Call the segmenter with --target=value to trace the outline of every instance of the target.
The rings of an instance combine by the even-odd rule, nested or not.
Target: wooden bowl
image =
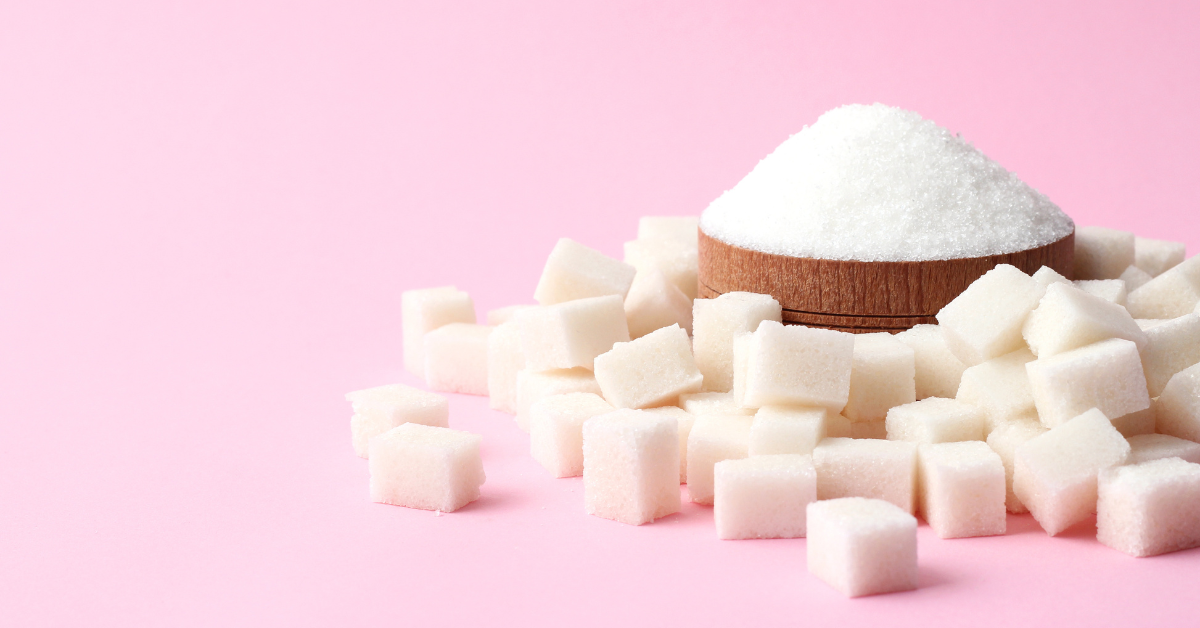
[[[772,295],[783,306],[783,322],[860,333],[885,331],[896,333],[924,323],[936,324],[935,315],[980,276],[1000,263],[1010,264],[1030,274],[1047,265],[1068,278],[1073,278],[1074,232],[1053,243],[1019,252],[984,257],[912,262],[870,262],[814,259],[764,253],[735,246],[708,236],[700,229],[699,234],[699,298],[712,298],[731,291],[745,291]]]

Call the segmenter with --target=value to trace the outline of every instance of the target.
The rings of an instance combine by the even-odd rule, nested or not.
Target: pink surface
[[[400,291],[452,283],[473,293],[480,310],[529,300],[546,253],[564,235],[617,255],[643,214],[696,214],[782,140],[839,103],[879,101],[910,108],[956,131],[1058,202],[1080,224],[1100,224],[1200,244],[1196,164],[1200,29],[1195,4],[842,3],[829,7],[760,2],[429,4],[239,3],[0,4],[0,559],[0,617],[8,625],[418,625],[418,620],[538,626],[858,624],[1011,626],[1035,623],[1119,625],[1192,622],[1200,550],[1137,561],[1099,545],[1087,528],[1051,540],[1027,517],[1011,517],[1008,537],[942,541],[920,528],[921,590],[849,601],[805,573],[803,541],[716,541],[709,509],[697,507],[638,529],[585,516],[579,480],[552,480],[527,455],[527,437],[480,398],[452,397],[452,425],[483,434],[487,481],[481,501],[447,516],[373,504],[367,500],[367,466],[351,452],[345,391],[413,377],[401,373]]]

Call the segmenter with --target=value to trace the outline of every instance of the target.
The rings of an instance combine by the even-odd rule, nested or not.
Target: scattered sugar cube
[[[859,439],[878,439],[883,440],[887,438],[886,424],[886,420],[879,421],[859,422],[851,422],[850,427],[850,438]]]
[[[748,454],[749,438],[753,417],[709,415],[696,417],[688,440],[687,453],[687,479],[690,501],[700,504],[712,505],[714,486],[714,465],[722,460],[747,458]]]
[[[1200,362],[1200,315],[1192,313],[1154,326],[1144,332],[1147,339],[1141,354],[1143,367],[1146,376],[1148,391],[1151,397],[1159,396],[1172,376],[1176,373]]]
[[[968,367],[1019,349],[1024,345],[1021,332],[1026,319],[1038,304],[1045,289],[1027,275],[1011,265],[1001,264],[984,274],[937,314],[948,347]]]
[[[666,415],[626,409],[588,419],[583,425],[583,476],[586,510],[588,514],[632,525],[640,525],[679,511],[681,504],[678,471],[678,427],[675,419]]]
[[[690,334],[692,326],[692,300],[682,292],[659,271],[652,268],[637,273],[624,305],[630,337],[636,339],[658,329],[677,324]]]
[[[594,358],[610,350],[618,342],[627,342],[630,338],[621,297],[610,295],[599,297],[578,299],[554,305],[527,309],[517,313],[515,319],[521,330],[522,349],[528,367],[537,370],[559,369],[581,367],[592,369]]]
[[[1148,408],[1150,402],[1137,345],[1131,341],[1114,338],[1027,363],[1026,367],[1038,415],[1043,424],[1050,428],[1054,428],[1091,408],[1097,408],[1107,416],[1118,417]]]
[[[918,585],[917,552],[917,519],[888,501],[850,497],[810,503],[807,509],[807,565],[810,572],[848,597],[855,597],[916,589]]]
[[[1077,227],[1075,234],[1075,279],[1115,279],[1130,265],[1135,262],[1135,235],[1129,232],[1093,226]]]
[[[370,493],[372,501],[418,509],[452,512],[479,498],[481,485],[486,481],[480,453],[481,436],[461,431],[406,422],[370,439],[369,447]]]
[[[981,408],[984,413],[986,422],[985,435],[1003,423],[1033,412],[1035,405],[1026,365],[1034,360],[1034,355],[1024,348],[971,367],[964,372],[956,400]]]
[[[1125,281],[1120,279],[1106,279],[1104,280],[1081,280],[1073,282],[1074,287],[1108,302],[1125,307],[1128,291]]]
[[[1017,514],[1026,513],[1028,510],[1013,491],[1014,460],[1017,449],[1026,442],[1046,432],[1046,428],[1035,419],[1023,419],[1005,423],[999,426],[988,435],[986,442],[1000,457],[1004,466],[1006,486],[1006,497],[1005,501],[1007,511]]]
[[[695,249],[698,245],[699,218],[694,216],[676,217],[652,217],[648,216],[639,218],[637,239],[670,239]]]
[[[1185,243],[1139,237],[1135,237],[1135,266],[1144,271],[1152,277],[1157,276],[1183,262],[1185,258],[1186,248]]]
[[[607,352],[595,359],[595,376],[606,399],[618,408],[642,408],[674,404],[680,395],[699,391],[702,384],[702,376],[694,361],[687,333],[676,325],[657,330],[630,342],[617,343]]]
[[[515,419],[519,428],[527,432],[530,430],[530,407],[539,400],[554,395],[580,392],[601,394],[601,390],[592,372],[584,368],[558,369],[543,371],[532,370],[527,368],[518,372],[517,381],[517,411]]]
[[[1070,284],[1073,282],[1048,266],[1042,266],[1030,277],[1044,289],[1054,283],[1061,283]]]
[[[494,309],[488,311],[486,317],[487,324],[491,326],[497,326],[514,320],[515,314],[522,310],[530,308],[537,307],[533,305],[512,305]]]
[[[732,392],[701,392],[680,395],[678,404],[681,408],[694,415],[720,414],[731,415],[754,415],[756,410],[739,407]]]
[[[494,328],[490,326],[466,323],[450,323],[427,333],[424,338],[425,370],[425,380],[430,389],[434,391],[486,396],[488,392],[488,340]]]
[[[526,367],[524,356],[521,346],[520,326],[513,320],[496,326],[488,337],[487,371],[489,403],[489,408],[513,415],[517,414],[517,374]]]
[[[1141,434],[1153,434],[1156,429],[1156,402],[1152,399],[1149,407],[1143,410],[1127,414],[1123,416],[1111,419],[1113,426],[1126,438]]]
[[[736,334],[755,331],[763,320],[782,321],[782,310],[780,304],[771,296],[745,292],[730,292],[713,299],[697,299],[693,306],[693,348],[697,364],[704,377],[704,387],[705,391],[727,392],[733,389],[733,345]]]
[[[919,460],[921,495],[921,514],[941,539],[1001,535],[1006,532],[1005,471],[1001,458],[986,443],[979,441],[962,441],[919,445]]]
[[[351,420],[352,442],[357,456],[367,458],[370,439],[404,423],[416,423],[439,427],[448,427],[448,401],[446,397],[401,384],[391,384],[347,393],[345,397],[351,403],[353,414]]]
[[[957,393],[962,374],[967,367],[949,350],[939,325],[917,325],[912,328],[896,335],[896,339],[904,343],[914,350],[916,396],[918,400],[930,397],[954,398]]]
[[[423,378],[425,374],[424,335],[428,332],[450,323],[475,323],[476,319],[473,301],[466,292],[460,291],[452,286],[404,291],[401,296],[402,306],[402,318],[403,354],[405,367],[410,373]]]
[[[768,406],[759,409],[755,415],[750,430],[748,451],[750,456],[777,454],[810,454],[819,442],[825,438],[829,412],[827,408],[795,406]]]
[[[1126,464],[1138,464],[1149,461],[1167,458],[1179,458],[1191,463],[1200,463],[1200,443],[1164,434],[1156,434],[1150,433],[1133,436],[1126,438],[1132,448]]]
[[[1154,278],[1152,275],[1132,264],[1122,273],[1119,279],[1125,282],[1127,293],[1137,289],[1144,285]]]
[[[853,422],[882,422],[891,408],[915,401],[915,351],[889,333],[853,334],[853,361],[847,402],[842,413]]]
[[[540,305],[551,305],[584,298],[617,295],[623,300],[630,289],[636,271],[633,266],[609,257],[597,251],[566,238],[561,238],[549,256],[534,293],[534,298]]]
[[[747,348],[744,391],[741,406],[756,408],[769,405],[802,405],[827,407],[834,412],[839,412],[847,405],[854,354],[855,336],[844,332],[798,326],[786,326],[774,321],[763,321],[753,334]]]
[[[923,400],[895,407],[888,411],[886,422],[886,439],[922,443],[938,443],[964,441],[982,441],[985,433],[986,420],[984,411],[976,406],[955,400],[932,397]]]
[[[845,497],[863,497],[885,499],[912,514],[915,506],[914,500],[917,465],[917,445],[910,442],[868,439],[826,438],[812,451],[818,475],[818,499],[824,500]]]
[[[714,468],[714,517],[719,539],[792,538],[804,537],[806,533],[806,511],[808,504],[816,501],[816,471],[810,455],[778,454],[717,462]]]
[[[530,448],[532,457],[557,478],[581,476],[583,472],[583,426],[586,420],[611,412],[615,409],[600,397],[592,393],[569,393],[544,397],[530,406]]]
[[[1107,546],[1135,557],[1151,556],[1200,546],[1200,465],[1175,458],[1169,458],[1105,470],[1099,476],[1099,495],[1097,507],[1097,539]]]
[[[1092,409],[1059,425],[1019,446],[1015,454],[1013,487],[1016,495],[1047,533],[1052,536],[1089,517],[1096,509],[1097,473],[1107,468],[1124,464],[1130,452],[1130,446],[1101,411]]]
[[[689,301],[696,298],[698,290],[698,254],[695,244],[689,246],[672,239],[657,238],[659,239],[642,239],[626,242],[624,246],[624,261],[633,266],[640,274],[655,270],[662,273],[668,281],[679,289]]]
[[[1200,304],[1200,256],[1195,256],[1156,277],[1137,289],[1129,293],[1126,308],[1135,318],[1160,319],[1169,319],[1178,317],[1194,311]]]
[[[676,406],[664,406],[644,410],[647,412],[672,417],[678,421],[678,437],[680,464],[680,484],[687,484],[687,445],[691,430],[695,421],[695,416]]]
[[[1200,442],[1200,365],[1194,365],[1174,375],[1169,381],[1156,403],[1158,432],[1194,441]]]
[[[1047,357],[1110,338],[1122,338],[1134,342],[1140,350],[1146,344],[1146,336],[1125,308],[1079,289],[1063,284],[1057,284],[1049,287],[1037,308],[1030,314],[1023,327],[1023,336],[1033,354],[1039,357]]]

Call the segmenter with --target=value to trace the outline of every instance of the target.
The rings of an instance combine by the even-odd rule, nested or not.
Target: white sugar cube
[[[1122,306],[1126,304],[1128,291],[1125,281],[1120,279],[1107,279],[1103,280],[1080,280],[1072,283],[1075,287],[1087,293],[1102,299],[1108,302]]]
[[[896,335],[896,339],[904,343],[914,350],[916,399],[932,397],[954,398],[957,393],[962,374],[967,367],[948,349],[940,325],[917,325],[912,328]]]
[[[1148,408],[1150,402],[1137,344],[1123,339],[1111,339],[1027,363],[1026,367],[1038,415],[1043,424],[1050,428],[1056,427],[1091,408],[1097,408],[1107,416],[1117,417]]]
[[[1071,284],[1072,282],[1049,266],[1042,266],[1030,277],[1044,289],[1054,283],[1060,283]]]
[[[1179,458],[1192,463],[1200,463],[1200,443],[1164,434],[1142,434],[1126,438],[1132,448],[1126,464],[1138,464],[1149,461],[1167,458]]]
[[[517,374],[526,367],[524,356],[521,346],[521,337],[520,328],[516,322],[510,321],[495,327],[488,338],[487,370],[489,403],[490,408],[513,415],[517,414]]]
[[[661,272],[670,283],[677,287],[689,301],[696,298],[698,290],[698,253],[695,245],[689,246],[672,239],[658,238],[654,239],[642,239],[626,242],[624,246],[624,261],[633,266],[640,274],[655,270]]]
[[[538,370],[559,369],[581,367],[591,369],[595,358],[611,349],[615,343],[630,340],[622,299],[617,295],[578,299],[554,305],[527,309],[516,313],[515,319],[521,330],[522,348],[528,368]]]
[[[1001,458],[986,443],[979,441],[965,441],[930,444],[922,444],[919,448],[919,460],[921,495],[921,514],[941,539],[1001,535],[1006,532],[1005,471]]]
[[[747,344],[742,406],[756,408],[768,405],[802,405],[827,407],[834,412],[839,412],[847,405],[854,355],[855,335],[842,332],[798,326],[786,326],[774,321],[763,321]]]
[[[611,412],[615,409],[600,397],[592,393],[570,393],[546,397],[532,404],[530,408],[530,449],[532,457],[557,478],[581,476],[583,472],[583,425],[588,419]]]
[[[1151,276],[1157,276],[1183,262],[1185,258],[1186,248],[1185,243],[1179,242],[1135,237],[1135,265]]]
[[[1075,234],[1075,279],[1114,279],[1120,276],[1121,272],[1135,261],[1135,235],[1129,232],[1095,226],[1077,227]]]
[[[860,498],[844,498],[810,503],[807,510],[807,565],[810,572],[848,597],[855,597],[916,589],[918,585],[917,552],[917,519],[910,514],[886,501]]]
[[[1125,282],[1127,292],[1126,297],[1126,304],[1128,293],[1144,285],[1153,279],[1152,275],[1132,264],[1122,273],[1119,279]]]
[[[466,323],[451,323],[429,332],[424,336],[425,380],[431,391],[488,396],[488,349],[489,337],[494,328],[490,326]]]
[[[754,456],[774,454],[810,454],[820,441],[826,437],[829,412],[827,408],[795,406],[767,406],[758,410],[751,425],[749,437],[749,455]]]
[[[1026,365],[1035,359],[1033,354],[1025,348],[987,361],[969,368],[964,372],[956,400],[978,407],[984,412],[986,421],[985,434],[1003,423],[1033,412],[1035,405]]]
[[[638,239],[671,239],[692,248],[697,248],[699,218],[695,216],[675,217],[656,217],[646,216],[639,219],[637,235]]]
[[[806,533],[806,511],[808,504],[816,501],[816,471],[810,455],[778,454],[718,462],[714,468],[714,517],[719,539],[792,538],[804,537]]]
[[[678,439],[680,463],[679,478],[680,484],[687,484],[687,447],[688,439],[696,417],[680,408],[675,406],[664,406],[644,410],[647,412],[671,417],[676,419],[678,423]]]
[[[851,422],[849,438],[857,439],[878,439],[882,440],[887,439],[886,420],[879,421],[857,422]]]
[[[749,438],[753,417],[709,415],[697,417],[688,439],[687,456],[687,479],[689,495],[692,502],[709,505],[713,504],[713,491],[714,465],[722,460],[746,458],[748,456]]]
[[[1141,434],[1153,434],[1156,430],[1156,402],[1152,399],[1148,408],[1111,419],[1113,426],[1126,438]]]
[[[530,305],[512,305],[494,309],[488,311],[486,317],[487,324],[491,326],[497,326],[514,320],[516,313],[522,310],[538,306]]]
[[[1020,445],[1015,454],[1013,487],[1015,494],[1049,535],[1053,536],[1088,518],[1096,509],[1097,474],[1102,470],[1125,463],[1130,451],[1129,443],[1121,436],[1102,412],[1092,409]]]
[[[910,442],[868,439],[826,438],[812,451],[818,474],[818,498],[823,500],[844,497],[862,497],[883,499],[897,505],[910,513],[914,511],[917,452],[917,445]]]
[[[887,332],[853,335],[853,358],[848,399],[842,414],[854,422],[877,422],[885,419],[889,409],[915,401],[915,353],[913,349]]]
[[[479,498],[481,485],[486,481],[480,453],[481,436],[447,428],[405,423],[371,439],[369,447],[370,493],[372,501],[419,509],[452,512]]]
[[[676,325],[657,330],[630,342],[618,343],[595,360],[595,377],[606,399],[618,408],[644,408],[674,404],[680,395],[699,391],[702,384],[702,376],[694,361],[687,333]]]
[[[1146,331],[1151,328],[1174,319],[1135,319],[1136,322],[1141,330]]]
[[[1035,419],[1024,419],[1005,423],[999,426],[988,435],[986,443],[1000,456],[1004,466],[1006,486],[1006,508],[1008,512],[1019,514],[1029,512],[1013,491],[1013,484],[1014,462],[1016,451],[1022,444],[1046,432],[1046,428]]]
[[[1126,308],[1135,318],[1154,319],[1169,319],[1178,317],[1194,311],[1200,304],[1200,256],[1195,256],[1158,276],[1137,289],[1128,294]]]
[[[632,525],[640,525],[679,511],[681,504],[678,471],[678,427],[674,418],[661,414],[653,414],[636,410],[618,410],[587,420],[583,425],[583,440],[585,508],[588,514]]]
[[[518,372],[517,381],[517,410],[515,420],[519,428],[527,432],[530,430],[530,407],[539,400],[554,395],[580,392],[601,394],[601,390],[592,371],[581,368],[540,371],[525,369]]]
[[[1106,470],[1100,474],[1097,512],[1097,539],[1103,544],[1135,557],[1151,556],[1200,546],[1200,465],[1175,458],[1170,458]]]
[[[890,409],[886,419],[886,434],[888,439],[924,443],[938,443],[964,441],[982,441],[985,434],[986,420],[984,411],[976,406],[956,400],[932,397]]]
[[[971,366],[1020,349],[1024,343],[1021,334],[1022,327],[1030,312],[1036,307],[1045,289],[1030,277],[1013,266],[1001,264],[984,274],[937,314],[948,347],[964,364]]]
[[[831,413],[827,413],[826,438],[853,438],[852,429],[853,424],[844,415]],[[886,435],[886,420],[884,430]],[[858,424],[862,426],[867,424]]]
[[[733,386],[733,347],[735,335],[755,331],[763,320],[782,321],[782,310],[780,304],[768,295],[743,292],[730,292],[713,299],[697,299],[693,306],[693,348],[697,364],[704,376],[704,389],[708,391],[725,392],[731,391]]]
[[[1139,350],[1146,344],[1146,336],[1125,308],[1079,289],[1063,284],[1055,284],[1048,288],[1038,307],[1030,314],[1023,328],[1023,336],[1033,354],[1043,358],[1110,338],[1122,338],[1137,343]]]
[[[738,405],[732,392],[701,392],[680,395],[678,404],[681,408],[694,415],[720,414],[729,415],[754,415],[756,410],[743,408]]]
[[[656,268],[638,272],[624,303],[624,306],[630,337],[636,339],[658,329],[677,324],[690,334],[692,325],[692,301],[672,283]]]
[[[423,378],[425,374],[424,335],[428,332],[450,323],[476,323],[473,301],[467,293],[449,286],[437,288],[404,291],[401,296],[403,348],[404,366],[410,373]]]
[[[352,442],[357,455],[366,458],[370,439],[395,427],[408,422],[440,427],[448,427],[448,401],[445,397],[401,384],[391,384],[348,393],[344,396],[351,403],[353,414],[351,421]]]
[[[1171,378],[1156,403],[1157,421],[1158,432],[1194,441],[1200,442],[1200,363],[1180,371]]]
[[[1159,396],[1172,376],[1176,373],[1200,362],[1200,315],[1193,313],[1154,326],[1144,332],[1147,340],[1142,351],[1142,362],[1147,381],[1148,391],[1151,397]]]
[[[597,251],[566,238],[561,238],[548,257],[533,297],[540,305],[551,305],[578,299],[612,295],[617,295],[623,300],[630,288],[636,271],[633,266],[609,257]]]

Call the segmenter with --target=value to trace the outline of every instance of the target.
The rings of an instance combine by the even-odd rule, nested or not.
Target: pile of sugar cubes
[[[372,500],[447,513],[478,499],[485,479],[478,436],[449,428],[446,392],[489,396],[491,408],[510,415],[529,436],[531,456],[555,478],[583,476],[585,513],[637,526],[681,510],[681,483],[692,502],[712,506],[718,539],[805,538],[808,569],[848,597],[916,588],[918,515],[942,539],[1006,534],[1006,513],[1030,513],[1051,537],[1096,515],[1098,541],[1135,557],[1200,546],[1200,258],[1185,259],[1184,245],[1094,226],[1076,231],[1076,282],[1044,266],[1031,276],[1007,264],[988,271],[937,315],[938,325],[919,325],[905,332],[861,334],[781,324],[781,305],[769,295],[736,292],[697,300],[697,219],[646,217],[621,262],[567,238],[552,248],[531,304],[495,309],[478,325],[470,296],[450,286],[403,293],[404,363],[434,393],[396,384],[349,393],[354,451],[369,459]]]

